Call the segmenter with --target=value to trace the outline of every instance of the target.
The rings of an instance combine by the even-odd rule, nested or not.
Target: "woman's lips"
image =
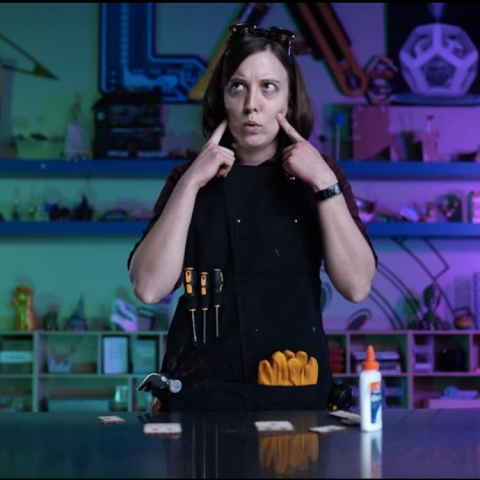
[[[242,128],[248,132],[257,132],[261,129],[261,125],[258,124],[254,122],[247,122],[242,125]]]

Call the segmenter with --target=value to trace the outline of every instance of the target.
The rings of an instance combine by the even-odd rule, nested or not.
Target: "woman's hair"
[[[288,72],[289,84],[289,93],[287,121],[307,140],[311,133],[313,121],[312,107],[301,72],[295,59],[290,52],[291,48],[286,48],[276,41],[263,35],[252,35],[230,43],[214,70],[203,99],[202,127],[204,136],[208,139],[217,127],[227,116],[224,101],[224,91],[228,82],[241,63],[249,56],[264,51],[270,51],[275,55]],[[292,143],[281,128],[280,128],[278,149],[280,150]],[[221,145],[231,149],[233,139],[228,129],[222,139]]]

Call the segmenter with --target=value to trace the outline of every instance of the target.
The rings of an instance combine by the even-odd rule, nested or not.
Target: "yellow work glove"
[[[296,357],[292,357],[287,361],[289,373],[290,381],[292,386],[300,386],[301,384],[301,370],[300,363]]]
[[[270,360],[263,360],[259,363],[258,370],[258,382],[260,385],[275,386],[298,386],[313,385],[317,383],[318,377],[318,363],[314,357],[308,359],[308,355],[302,351],[297,352],[296,354],[288,350],[282,352],[278,351],[273,354]]]
[[[287,361],[285,354],[279,351],[278,351],[273,354],[272,358],[273,366],[273,371],[276,381],[275,386],[291,386]]]
[[[262,385],[273,386],[276,384],[276,380],[274,376],[272,366],[268,360],[263,360],[259,363],[258,370],[258,384]]]
[[[289,350],[284,350],[283,352],[285,356],[287,359],[287,361],[292,358],[295,358],[295,353]]]
[[[302,385],[316,385],[318,378],[318,362],[314,357],[310,357],[301,376],[303,382]]]

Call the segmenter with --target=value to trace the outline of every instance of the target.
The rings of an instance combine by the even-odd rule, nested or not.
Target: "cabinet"
[[[384,386],[385,408],[421,408],[436,407],[441,408],[480,405],[479,395],[480,391],[480,331],[463,331],[459,330],[441,331],[394,330],[389,332],[349,331],[327,331],[328,342],[331,353],[331,362],[335,381],[347,383],[353,387],[356,402],[359,374],[356,359],[359,352],[364,353],[368,345],[373,345],[377,358],[380,362]]]
[[[147,374],[160,369],[166,335],[164,331],[140,331],[132,333],[111,331],[87,331],[83,332],[65,331],[52,332],[40,331],[30,332],[2,331],[0,337],[0,411],[31,411],[35,412],[52,411],[146,411],[150,403],[150,394],[136,391],[137,387]]]

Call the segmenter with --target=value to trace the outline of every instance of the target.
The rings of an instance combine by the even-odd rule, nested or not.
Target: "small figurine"
[[[76,207],[72,211],[71,220],[80,220],[84,221],[88,220],[92,220],[93,215],[94,211],[93,207],[91,207],[85,195],[82,195],[82,202]]]
[[[473,328],[474,323],[473,319],[473,315],[469,307],[459,307],[454,310],[454,325],[456,329],[463,330],[468,330]]]
[[[359,214],[362,222],[369,222],[374,219],[377,207],[377,202],[356,197],[355,200],[357,206],[359,210]]]
[[[18,198],[15,198],[13,203],[12,216],[12,221],[19,221],[21,220],[20,213],[20,203]]]
[[[375,104],[389,104],[392,100],[392,92],[393,88],[391,83],[398,71],[392,59],[379,55],[375,55],[367,67],[366,72],[368,79],[368,86],[367,97],[370,103]]]
[[[468,212],[469,222],[476,224],[480,224],[480,190],[474,190],[469,192],[468,197],[468,207],[469,205]]]
[[[67,124],[67,130],[64,148],[64,157],[68,160],[91,159],[92,155],[89,137],[87,129],[80,123],[81,108],[78,103],[73,106],[72,111],[73,120],[69,121]]]
[[[438,222],[438,209],[437,205],[433,202],[428,202],[426,206],[426,210],[424,214],[420,216],[420,222],[429,223],[434,223]]]
[[[51,305],[48,311],[45,315],[43,319],[43,329],[49,331],[57,331],[59,330],[57,321],[58,315],[58,310],[57,306],[53,305]]]
[[[448,222],[462,222],[461,200],[456,195],[452,194],[446,194],[439,205],[439,209],[443,214]]]
[[[34,221],[36,220],[37,206],[34,202],[33,199],[30,203],[28,211],[29,219],[29,221]]]
[[[422,320],[428,330],[439,329],[441,325],[441,320],[438,316],[435,311],[438,307],[442,298],[442,294],[439,288],[435,284],[431,284],[424,290],[423,295],[424,303],[427,309],[426,313],[424,315]]]
[[[48,216],[51,221],[66,220],[71,220],[71,212],[68,208],[64,207],[59,207],[58,204],[45,203],[44,206],[46,212],[47,212]]]
[[[138,322],[138,315],[134,306],[129,305],[126,301],[121,298],[116,298],[112,304],[112,310],[110,318],[113,329],[119,328],[121,330],[131,332],[139,330],[137,324]]]
[[[420,131],[416,132],[415,139],[416,142],[420,142],[422,147],[422,158],[424,162],[433,162],[438,161],[439,156],[438,153],[438,146],[439,132],[432,130],[431,126],[434,115],[427,115],[427,125],[425,131]]]
[[[448,321],[444,321],[437,315],[436,311],[441,301],[443,294],[440,288],[435,284],[433,283],[426,287],[423,293],[423,302],[426,310],[421,320],[415,320],[409,323],[409,328],[421,330],[450,330],[452,327]],[[420,309],[420,302],[418,302],[418,306]]]
[[[65,330],[85,331],[89,329],[88,328],[84,313],[84,301],[82,296],[78,303],[77,309],[71,317],[67,321],[65,326]]]
[[[22,285],[20,285],[15,288],[16,296],[11,300],[16,309],[15,330],[22,331],[32,331],[38,329],[38,320],[33,308],[33,291],[27,287]]]

